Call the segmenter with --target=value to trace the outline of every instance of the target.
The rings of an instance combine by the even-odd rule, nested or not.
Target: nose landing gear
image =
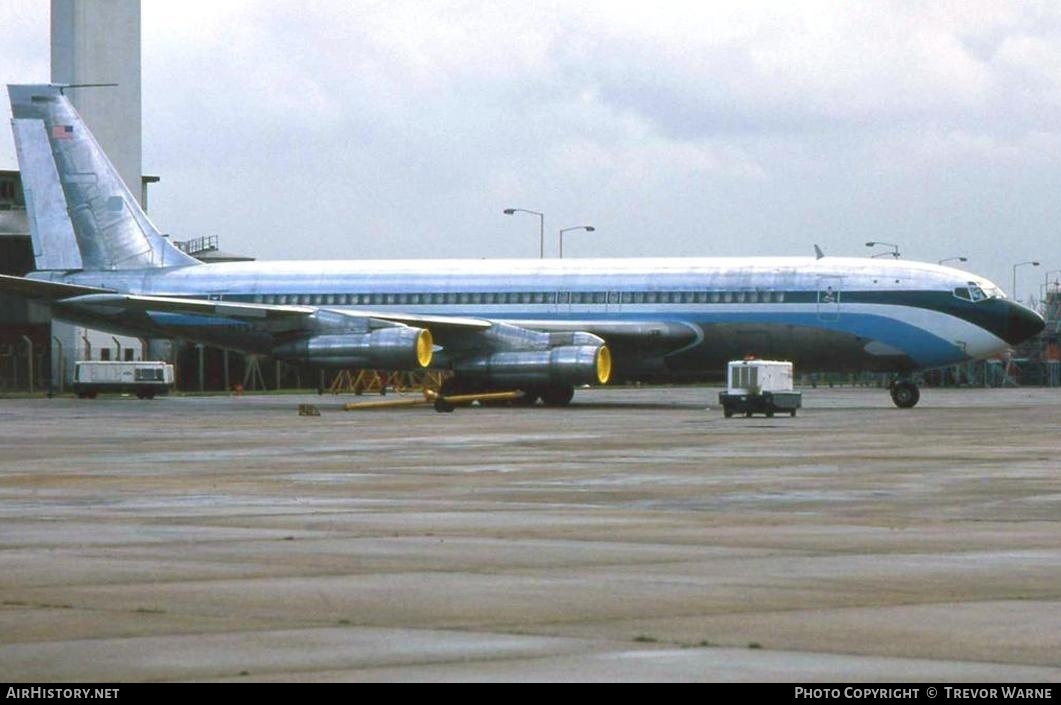
[[[890,387],[890,392],[893,403],[899,408],[912,408],[917,404],[920,398],[920,392],[915,382],[908,380],[895,380]]]

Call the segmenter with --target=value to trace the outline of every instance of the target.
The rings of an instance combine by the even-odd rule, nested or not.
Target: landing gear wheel
[[[437,397],[434,403],[434,408],[436,412],[443,413],[451,413],[456,409],[455,405],[447,401],[441,397]]]
[[[890,393],[894,404],[899,408],[913,408],[918,402],[920,397],[920,393],[916,384],[911,381],[898,381],[891,386]]]
[[[548,387],[542,390],[541,397],[544,405],[552,407],[558,407],[567,406],[572,400],[574,393],[574,388],[570,385],[558,385]]]
[[[513,406],[529,407],[534,406],[542,394],[541,390],[534,388],[520,390],[523,391],[523,396],[513,400]]]

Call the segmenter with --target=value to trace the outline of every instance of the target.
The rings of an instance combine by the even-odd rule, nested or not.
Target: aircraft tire
[[[905,409],[914,407],[919,402],[920,396],[920,392],[916,384],[911,381],[899,381],[892,385],[890,392],[893,402],[897,407]]]
[[[569,405],[574,395],[574,388],[570,385],[555,385],[543,389],[541,395],[544,406],[555,407],[561,407]]]
[[[530,407],[534,406],[542,395],[541,390],[535,388],[523,389],[523,396],[512,401],[513,406]]]

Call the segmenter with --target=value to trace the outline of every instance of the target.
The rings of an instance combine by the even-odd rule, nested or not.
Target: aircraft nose
[[[1003,337],[1006,342],[1012,345],[1016,345],[1038,334],[1045,326],[1045,321],[1038,313],[1018,303],[1010,300],[1005,324]]]

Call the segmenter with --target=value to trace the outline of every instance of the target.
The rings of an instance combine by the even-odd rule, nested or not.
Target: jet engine
[[[395,370],[416,370],[427,367],[431,362],[433,354],[433,339],[430,330],[406,326],[390,326],[362,333],[353,332],[330,334],[318,334],[282,344],[274,348],[274,354],[283,359],[295,359],[329,367],[356,368],[373,368]]]
[[[611,374],[611,354],[606,345],[568,345],[542,350],[502,351],[458,361],[453,370],[462,377],[498,387],[541,387],[561,385],[606,384]]]

